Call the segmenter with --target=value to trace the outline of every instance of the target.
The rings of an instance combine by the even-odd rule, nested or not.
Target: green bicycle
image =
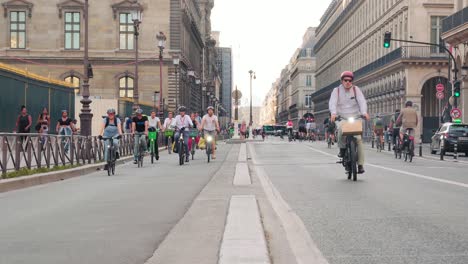
[[[157,138],[158,140],[158,134],[159,130],[154,128],[155,127],[150,127],[148,130],[149,147],[149,151],[151,156],[151,161],[152,165],[154,163],[154,159],[159,160],[159,150],[158,143]]]
[[[167,139],[167,141],[168,153],[171,154],[172,150],[173,141],[174,137],[174,130],[172,129],[168,129],[164,131],[164,134]]]

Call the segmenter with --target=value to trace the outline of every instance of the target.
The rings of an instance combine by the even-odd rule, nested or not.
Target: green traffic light
[[[454,118],[453,123],[461,124],[462,123],[461,119],[455,119]]]
[[[390,47],[390,43],[386,42],[384,44],[384,48],[389,48]]]
[[[455,92],[454,95],[456,97],[460,97],[460,93],[459,92]]]

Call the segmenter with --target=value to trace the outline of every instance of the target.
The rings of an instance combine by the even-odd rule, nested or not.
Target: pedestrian
[[[62,110],[62,117],[57,121],[56,130],[57,134],[61,135],[62,140],[62,144],[64,144],[64,148],[65,152],[68,152],[70,144],[70,138],[69,138],[72,134],[74,129],[74,125],[73,120],[69,117],[68,116],[68,111],[66,110]]]
[[[32,118],[28,113],[26,106],[22,105],[21,108],[20,113],[17,118],[15,132],[19,133],[20,134],[30,133],[30,129],[32,125]],[[27,137],[25,136],[21,136],[20,138],[21,142]]]
[[[126,134],[130,134],[132,131],[131,132],[132,128],[132,118],[130,117],[126,117],[125,120],[125,132]]]
[[[245,139],[246,138],[246,134],[247,126],[245,121],[242,121],[242,123],[240,129],[241,139]]]
[[[38,117],[37,123],[35,128],[37,132],[41,135],[41,143],[44,144],[45,144],[47,137],[49,129],[50,123],[50,116],[47,107],[44,107],[42,110],[41,114]]]

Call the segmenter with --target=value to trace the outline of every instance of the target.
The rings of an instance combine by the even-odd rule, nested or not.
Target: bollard
[[[419,157],[422,157],[422,135],[420,136],[419,149]]]
[[[458,157],[457,148],[458,143],[456,142],[455,141],[454,148],[454,158],[456,161]]]

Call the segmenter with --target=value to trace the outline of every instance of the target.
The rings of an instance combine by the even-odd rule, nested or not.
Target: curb
[[[76,168],[65,170],[38,174],[9,179],[0,180],[0,193],[2,193],[31,187],[64,180],[72,178],[86,175],[97,171],[101,167],[105,166],[105,162],[99,162],[101,163],[90,164],[84,165]],[[133,159],[133,155],[125,157],[121,157],[116,163],[116,165],[121,165]],[[165,148],[160,148],[159,151],[165,150]]]

